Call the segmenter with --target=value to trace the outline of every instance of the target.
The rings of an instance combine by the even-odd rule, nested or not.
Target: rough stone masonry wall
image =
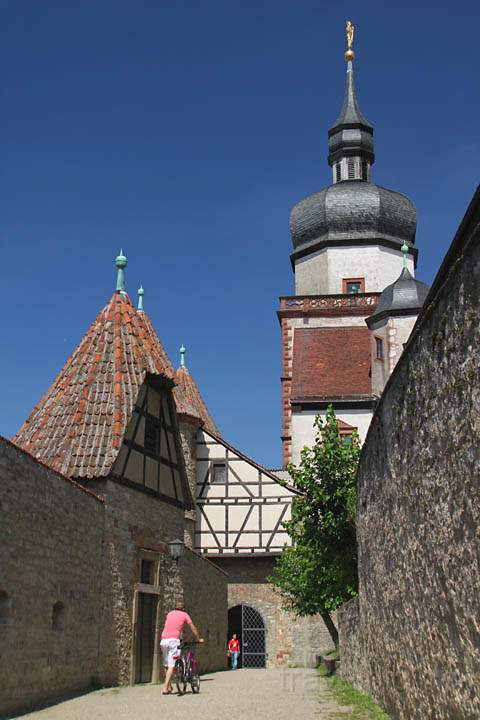
[[[37,703],[47,701],[63,693],[87,688],[99,663],[100,602],[102,580],[102,562],[101,558],[104,520],[104,506],[100,500],[68,480],[49,470],[7,441],[0,439],[0,506],[2,533],[0,548],[0,653],[1,657],[0,688],[0,715]]]
[[[227,575],[212,563],[187,549],[179,562],[180,569],[184,590],[184,599],[186,611],[191,615],[193,621],[204,640],[206,644],[197,647],[195,652],[198,660],[201,673],[227,668],[226,646],[227,628]]]
[[[179,420],[179,430],[181,441],[186,473],[191,494],[194,501],[196,500],[197,488],[197,468],[196,461],[197,443],[198,423]],[[190,549],[194,549],[194,538],[196,515],[196,510],[187,510],[185,513],[185,519],[184,542]]]
[[[167,612],[173,609],[177,600],[184,600],[193,619],[198,618],[199,629],[213,639],[209,647],[201,649],[202,669],[220,669],[224,667],[224,656],[219,653],[214,639],[225,630],[227,608],[226,595],[226,577],[220,570],[187,548],[178,564],[169,557],[168,542],[183,537],[184,523],[183,509],[137,490],[111,480],[95,482],[95,486],[105,497],[105,566],[103,627],[101,637],[101,648],[103,673],[99,678],[106,683],[128,683],[132,681],[132,653],[134,649],[134,628],[133,605],[135,587],[140,581],[140,555],[142,550],[151,551],[158,556],[160,563],[160,623],[162,627]]]
[[[101,638],[102,672],[98,678],[105,683],[129,683],[131,679],[131,662],[133,647],[133,605],[135,586],[139,581],[140,553],[141,549],[152,551],[160,557],[161,565],[160,580],[163,591],[160,601],[166,613],[177,597],[181,597],[182,590],[175,564],[168,555],[167,543],[177,538],[183,538],[184,518],[182,509],[153,496],[108,479],[91,483],[92,487],[105,497],[105,558],[103,596],[103,624]]]
[[[359,471],[358,539],[359,545],[359,603],[342,609],[340,616],[340,640],[342,675],[373,695],[394,719],[405,720],[473,720],[480,717],[480,656],[479,652],[480,632],[480,479],[479,444],[480,420],[480,192],[466,215],[431,291],[430,297],[413,335],[384,392],[362,452]]]
[[[267,578],[273,572],[274,557],[267,558],[233,558],[215,559],[215,563],[228,573],[228,608],[243,604],[251,606],[260,613],[265,623],[266,637],[267,667],[295,665],[305,667],[315,667],[318,654],[334,647],[322,618],[318,616],[301,618],[283,609],[281,598]]]

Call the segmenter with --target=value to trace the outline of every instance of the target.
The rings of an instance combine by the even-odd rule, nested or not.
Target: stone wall
[[[202,670],[223,669],[226,663],[225,640],[227,628],[227,585],[225,573],[188,549],[177,564],[169,555],[168,541],[183,537],[185,521],[183,508],[111,479],[91,481],[88,488],[53,472],[7,441],[0,437],[0,508],[2,520],[2,542],[0,546],[0,621],[1,641],[0,714],[56,699],[60,696],[88,688],[94,682],[109,684],[134,682],[136,678],[138,601],[139,593],[149,593],[157,596],[156,638],[152,679],[156,681],[161,675],[159,637],[166,614],[178,600],[184,600],[200,631],[208,641],[199,653]],[[147,588],[141,581],[141,559],[154,560],[155,572]]]
[[[100,679],[106,683],[120,682],[125,683],[133,682],[132,652],[134,648],[133,635],[135,619],[133,612],[134,591],[140,580],[140,562],[142,550],[150,551],[160,563],[160,585],[162,589],[161,603],[166,613],[183,592],[176,565],[169,555],[167,543],[177,538],[182,539],[184,526],[183,509],[139,490],[108,479],[88,484],[105,497],[105,526],[104,611],[101,653],[104,660],[103,664],[104,672]]]
[[[480,426],[480,189],[465,217],[433,285],[424,308],[406,348],[387,385],[375,415],[360,459],[358,526],[359,560],[359,584],[358,625],[354,633],[349,630],[348,613],[341,612],[342,675],[372,694],[395,720],[451,718],[469,720],[480,717],[480,696],[478,691],[480,626],[480,558],[478,550],[480,519],[480,459],[478,438]]]
[[[194,623],[205,641],[204,645],[197,647],[196,652],[201,673],[227,668],[226,646],[227,628],[227,577],[225,573],[208,560],[200,557],[197,553],[187,550],[179,562],[184,589],[184,595],[185,609],[191,616]]]
[[[212,644],[200,649],[203,669],[220,669],[224,667],[224,655],[219,652],[215,640],[218,634],[225,631],[227,607],[226,600],[226,576],[217,568],[188,549],[177,563],[169,555],[168,542],[183,537],[184,511],[153,496],[111,480],[96,481],[94,485],[105,497],[106,518],[105,522],[106,558],[104,593],[104,630],[102,634],[102,654],[107,672],[101,679],[105,682],[135,683],[135,628],[134,595],[140,591],[140,562],[143,554],[159,562],[158,607],[158,635],[161,631],[166,614],[173,609],[177,600],[184,600],[188,611],[203,634],[212,638]],[[153,676],[154,681],[161,677],[161,662]]]
[[[331,639],[321,617],[317,616],[306,618],[298,617],[282,608],[281,598],[267,578],[273,572],[274,557],[264,558],[235,558],[215,559],[215,563],[228,574],[228,608],[241,604],[246,604],[254,608],[261,614],[266,626],[266,639],[267,667],[290,665],[315,667],[317,655],[333,647]]]
[[[64,692],[88,688],[102,661],[99,655],[99,636],[101,624],[102,566],[102,544],[104,528],[104,506],[101,500],[74,483],[48,469],[4,439],[0,437],[0,505],[2,532],[0,547],[0,629],[1,641],[0,714],[50,699]]]
[[[194,501],[196,500],[197,486],[196,447],[198,427],[198,423],[183,421],[179,418],[179,430],[187,478],[191,494]],[[190,549],[194,549],[194,537],[196,517],[196,510],[186,510],[185,516],[184,542]]]

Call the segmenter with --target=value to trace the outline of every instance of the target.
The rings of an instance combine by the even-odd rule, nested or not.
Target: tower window
[[[336,163],[336,182],[342,181],[341,180],[341,165],[340,163]]]
[[[343,285],[342,290],[343,294],[347,294],[351,295],[365,292],[365,278],[346,278],[348,279],[343,279],[342,284]]]
[[[362,165],[361,163],[362,169],[362,179],[364,180],[368,180],[368,165],[366,160],[362,160]]]
[[[355,161],[353,158],[349,158],[347,161],[348,179],[355,179]]]
[[[378,337],[375,337],[376,347],[376,359],[381,360],[385,359],[384,358],[384,346],[383,339]]]

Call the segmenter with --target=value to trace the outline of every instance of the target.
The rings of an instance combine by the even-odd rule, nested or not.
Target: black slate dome
[[[368,182],[354,180],[339,182],[307,197],[294,206],[290,215],[290,227],[294,249],[306,249],[326,241],[330,244],[337,242],[369,240],[384,240],[399,247],[405,242],[412,245],[415,241],[416,223],[416,211],[414,205],[404,195]]]
[[[395,282],[387,286],[380,295],[379,301],[375,313],[366,319],[367,324],[371,330],[379,326],[388,317],[418,314],[424,303],[429,291],[429,286],[422,282],[415,279],[405,266],[400,275]]]

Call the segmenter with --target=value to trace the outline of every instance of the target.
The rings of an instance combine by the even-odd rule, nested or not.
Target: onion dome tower
[[[291,211],[290,226],[293,248],[291,260],[296,277],[296,295],[321,294],[340,294],[346,292],[340,274],[343,268],[345,276],[361,276],[364,280],[361,292],[378,292],[397,278],[402,266],[401,246],[406,243],[408,247],[409,269],[413,274],[417,253],[415,246],[416,210],[410,200],[400,193],[374,184],[371,179],[372,168],[375,158],[372,126],[361,111],[355,90],[353,67],[353,26],[347,22],[348,51],[344,54],[347,64],[345,97],[339,116],[328,132],[328,162],[333,172],[333,184],[301,200]]]

